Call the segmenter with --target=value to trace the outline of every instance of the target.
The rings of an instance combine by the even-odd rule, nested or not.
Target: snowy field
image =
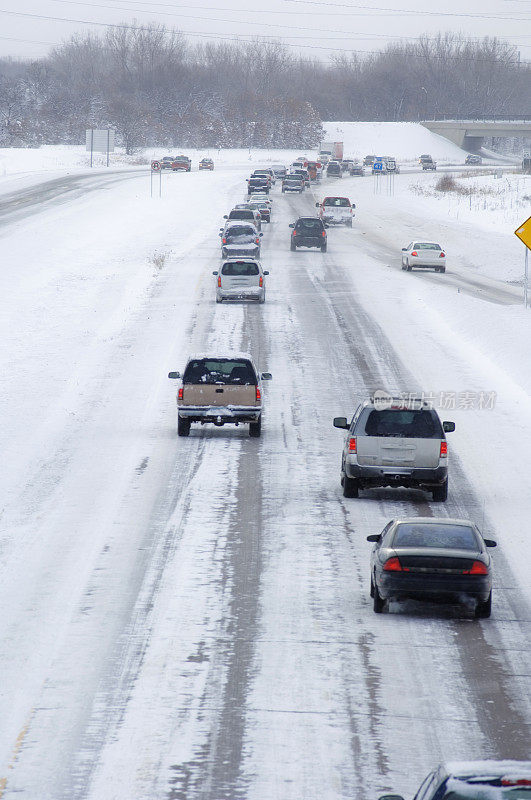
[[[439,175],[402,173],[392,184],[369,177],[326,180],[299,198],[274,191],[272,223],[264,229],[262,262],[269,271],[266,305],[215,305],[213,271],[219,266],[219,229],[225,213],[244,196],[245,180],[254,164],[290,161],[298,152],[201,151],[216,161],[216,171],[163,175],[163,197],[151,196],[144,166],[117,159],[110,174],[77,183],[75,195],[27,198],[28,214],[16,211],[16,191],[88,169],[82,148],[42,148],[37,151],[0,151],[2,271],[0,438],[3,456],[0,472],[0,799],[23,800],[298,800],[319,795],[324,800],[372,800],[391,789],[410,797],[432,766],[445,759],[528,757],[531,719],[530,642],[529,455],[531,451],[531,310],[522,307],[523,252],[512,230],[528,216],[529,179],[517,175],[458,177],[476,188],[471,198],[434,192]],[[459,610],[395,603],[389,614],[373,615],[368,594],[368,534],[380,531],[389,519],[407,515],[469,516],[500,545],[494,552],[495,584],[492,619],[477,622]],[[363,491],[359,500],[344,500],[338,481],[342,436],[330,423],[376,388],[432,394],[441,416],[457,423],[450,436],[450,492],[447,504],[436,504],[424,493],[404,490]],[[195,428],[185,441],[176,436],[175,388],[166,372],[182,368],[190,351],[248,350],[274,378],[266,390],[263,436],[253,441],[244,429]],[[315,214],[315,200],[337,192],[357,203],[354,229],[329,229],[328,252],[289,252],[289,225],[298,215]],[[401,271],[401,248],[419,234],[441,242],[447,253],[447,274]],[[380,148],[407,160],[427,151],[438,159],[454,157],[406,132],[398,149],[361,126],[359,156]]]

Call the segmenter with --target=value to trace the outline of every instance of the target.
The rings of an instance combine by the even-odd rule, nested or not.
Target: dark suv
[[[251,178],[247,179],[248,189],[248,195],[261,192],[269,194],[270,188],[270,182],[268,178],[263,176],[251,176]]]
[[[289,225],[292,230],[290,249],[294,251],[299,247],[317,247],[324,253],[327,249],[327,235],[325,230],[328,226],[322,222],[321,218],[313,217],[301,217],[296,222]]]
[[[341,164],[336,161],[331,161],[327,166],[327,172],[326,170],[327,177],[337,177],[342,178],[342,173]]]

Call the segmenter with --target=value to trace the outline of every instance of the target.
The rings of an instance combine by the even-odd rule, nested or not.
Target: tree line
[[[495,38],[476,40],[453,34],[420,37],[416,42],[399,42],[371,54],[338,55],[326,63],[296,54],[279,42],[214,42],[192,45],[183,34],[160,25],[124,25],[110,28],[105,35],[76,35],[37,61],[0,60],[0,146],[35,146],[41,144],[77,144],[83,141],[86,127],[115,128],[120,142],[130,151],[144,146],[179,147],[313,147],[323,138],[321,120],[382,121],[508,116],[531,117],[531,64],[522,61],[515,47]]]

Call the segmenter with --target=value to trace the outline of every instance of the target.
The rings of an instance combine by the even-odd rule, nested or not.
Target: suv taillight
[[[180,387],[178,391],[178,399],[181,400],[183,399],[183,387]]]
[[[349,445],[348,445],[350,454],[351,453],[356,453],[357,451],[357,447],[356,438],[352,436],[349,440]]]
[[[443,252],[440,253],[440,258],[444,258],[445,257],[445,253]]]
[[[256,386],[256,400],[259,401],[261,400],[261,392],[258,386]]]
[[[448,453],[447,442],[445,441],[441,441],[440,446],[440,453],[439,458],[443,458],[447,457]]]
[[[219,275],[218,278],[217,283],[218,287],[221,287],[222,285],[221,275]]]
[[[226,237],[223,237],[222,239],[222,243],[225,244],[226,244]]]
[[[255,241],[257,243],[255,244],[260,244],[260,239],[257,237]]]
[[[415,251],[412,251],[411,255],[415,257],[418,257],[418,255],[417,251],[413,250]]]
[[[296,230],[293,230],[292,235],[295,236],[296,236],[296,232],[297,234]]]
[[[263,277],[264,276],[260,275],[259,280],[259,287],[263,287]]]

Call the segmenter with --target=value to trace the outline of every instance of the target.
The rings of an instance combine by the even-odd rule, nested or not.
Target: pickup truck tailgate
[[[179,407],[192,406],[217,407],[236,406],[252,407],[260,405],[260,401],[256,399],[256,386],[252,385],[230,385],[208,384],[185,384],[183,387],[183,398],[178,403]]]

